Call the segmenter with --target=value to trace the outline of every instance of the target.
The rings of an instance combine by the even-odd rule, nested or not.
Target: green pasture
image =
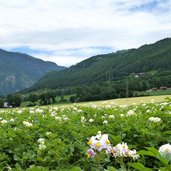
[[[93,105],[100,106],[110,105],[114,105],[114,104],[118,106],[123,105],[134,105],[138,104],[136,105],[143,103],[147,103],[162,102],[166,100],[164,99],[168,97],[171,98],[171,95],[161,95],[159,96],[150,96],[138,97],[128,98],[124,98],[108,100],[99,101],[87,102],[74,103],[75,104],[74,105],[85,106],[89,106]],[[64,107],[72,106],[73,104],[73,103],[69,103],[71,104],[55,104],[55,106],[66,106]]]

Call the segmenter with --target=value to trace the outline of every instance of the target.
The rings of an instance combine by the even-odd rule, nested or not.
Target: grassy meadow
[[[138,105],[142,103],[160,102],[166,101],[165,100],[166,97],[171,98],[171,95],[161,95],[159,96],[148,96],[140,97],[124,98],[116,99],[100,101],[86,102],[73,103],[65,104],[57,104],[51,105],[49,106],[54,106],[58,105],[56,106],[69,107],[74,105],[83,106],[91,106],[93,104],[100,107],[101,106],[105,106],[106,104],[110,105],[110,104],[119,106],[122,105]]]

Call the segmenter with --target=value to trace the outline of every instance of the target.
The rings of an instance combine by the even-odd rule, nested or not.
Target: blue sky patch
[[[158,8],[160,4],[169,1],[167,0],[161,0],[163,1],[159,0],[152,0],[139,6],[133,7],[129,10],[132,12],[143,11],[151,12]]]

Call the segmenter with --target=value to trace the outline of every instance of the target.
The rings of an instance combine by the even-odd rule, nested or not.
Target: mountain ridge
[[[1,49],[0,50],[0,94],[4,95],[5,94],[12,93],[27,88],[31,86],[43,76],[48,72],[53,71],[57,71],[65,69],[65,67],[58,66],[58,65],[52,62],[48,61],[44,61],[40,59],[30,56],[30,55],[18,52],[11,52]]]

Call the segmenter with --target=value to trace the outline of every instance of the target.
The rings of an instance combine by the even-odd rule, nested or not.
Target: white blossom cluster
[[[2,119],[1,121],[0,119],[0,123],[3,124],[9,123],[8,122],[8,121],[4,119]]]
[[[23,125],[27,127],[32,127],[33,125],[33,124],[27,121],[23,121]]]
[[[159,149],[160,154],[164,157],[171,157],[171,145],[169,144],[166,144],[162,145]]]
[[[91,148],[95,150],[100,151],[103,149],[108,149],[106,148],[110,147],[110,142],[108,138],[108,134],[103,134],[102,136],[101,132],[100,130],[96,136],[92,136],[87,143],[89,145],[90,145]]]
[[[151,117],[150,116],[149,121],[157,123],[155,122],[161,122],[161,118],[157,117]]]
[[[38,139],[39,147],[40,150],[45,150],[46,149],[45,140],[44,138],[40,138]]]
[[[87,150],[87,154],[88,158],[91,158],[95,156],[96,155],[96,151],[99,152],[103,150],[103,149],[105,150],[107,155],[111,155],[116,158],[127,157],[131,157],[135,160],[139,158],[139,156],[136,151],[135,149],[131,150],[128,147],[126,143],[120,143],[113,147],[112,146],[108,138],[108,134],[101,134],[101,132],[100,130],[96,136],[92,136],[89,140],[87,144],[92,148]]]
[[[130,117],[129,116],[137,115],[136,114],[134,110],[129,110],[126,115],[126,116]]]
[[[120,143],[113,147],[109,147],[106,151],[107,154],[112,154],[112,156],[116,158],[119,157],[119,158],[122,157],[132,157],[134,160],[139,158],[139,156],[136,151],[135,149],[131,150],[128,148],[127,143],[123,143],[125,142],[121,143]]]

